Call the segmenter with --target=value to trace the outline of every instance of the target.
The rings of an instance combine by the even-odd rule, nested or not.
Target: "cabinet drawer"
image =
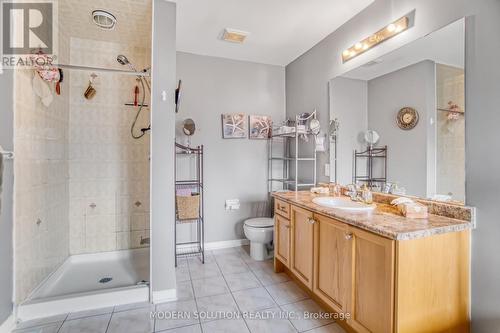
[[[283,201],[276,199],[275,200],[274,209],[276,213],[288,219],[290,218],[290,205],[287,203]]]

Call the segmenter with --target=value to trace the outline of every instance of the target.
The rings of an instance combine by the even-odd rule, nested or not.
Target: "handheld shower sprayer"
[[[140,75],[137,76],[141,84],[143,93],[141,102],[131,127],[131,134],[134,139],[138,139],[143,137],[150,129],[151,125],[146,128],[141,129],[142,134],[136,135],[134,131],[137,121],[144,106],[146,94],[145,87],[147,87],[148,91],[151,93],[150,85],[146,78]],[[132,71],[137,72],[135,67],[128,59],[125,55],[119,54],[116,59],[119,64],[128,66]]]

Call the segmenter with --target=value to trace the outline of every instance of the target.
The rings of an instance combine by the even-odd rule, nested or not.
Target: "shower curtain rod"
[[[150,77],[150,73],[146,72],[126,71],[122,70],[96,67],[80,66],[76,65],[56,64],[53,66],[58,67],[64,69],[72,70],[89,71],[96,72],[113,73],[126,75],[137,76],[146,77]]]

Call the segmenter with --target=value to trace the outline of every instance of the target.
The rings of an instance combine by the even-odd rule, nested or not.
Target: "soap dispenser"
[[[369,187],[365,184],[363,187],[362,192],[362,200],[367,204],[371,204],[373,203],[373,199],[372,192]]]

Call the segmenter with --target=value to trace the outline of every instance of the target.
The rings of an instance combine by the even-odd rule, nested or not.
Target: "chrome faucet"
[[[350,184],[346,186],[348,190],[346,193],[351,199],[353,201],[359,201],[360,199],[360,192],[357,184]]]

